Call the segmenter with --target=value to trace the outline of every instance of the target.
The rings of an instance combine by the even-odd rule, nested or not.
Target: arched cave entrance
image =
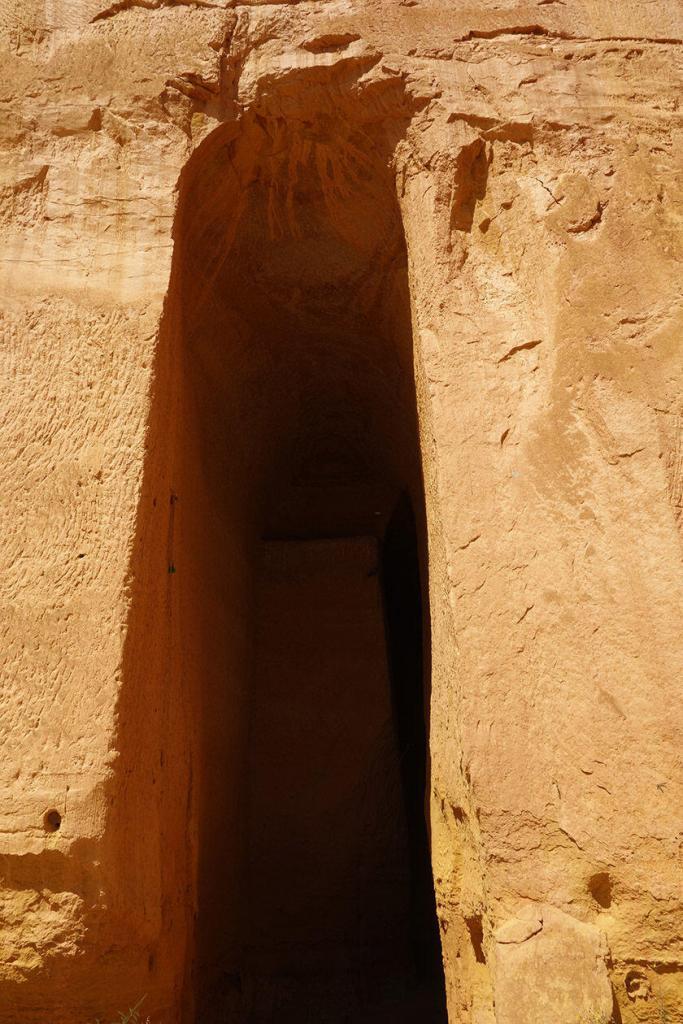
[[[187,993],[188,1019],[198,1022],[435,1022],[447,1019],[425,814],[429,654],[425,519],[414,378],[406,250],[387,146],[367,132],[320,119],[313,124],[251,118],[232,136],[216,134],[195,157],[184,182],[170,313],[179,323],[173,518],[169,531],[169,562],[176,591],[176,647],[193,721],[191,828],[196,860],[196,910]]]

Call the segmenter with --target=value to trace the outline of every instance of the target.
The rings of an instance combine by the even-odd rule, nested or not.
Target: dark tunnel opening
[[[277,124],[276,143],[255,118],[237,139],[214,140],[190,175],[181,206],[176,299],[180,306],[174,477],[177,610],[182,688],[192,712],[190,843],[196,865],[194,918],[185,992],[186,1018],[201,1024],[295,1022],[436,1024],[447,1019],[426,814],[430,656],[426,533],[406,248],[388,151],[376,138],[349,126]]]

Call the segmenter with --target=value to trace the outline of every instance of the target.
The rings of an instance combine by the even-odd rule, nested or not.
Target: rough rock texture
[[[500,1020],[523,1023],[529,1020],[613,1020],[613,993],[606,967],[608,952],[605,935],[598,927],[580,921],[555,909],[536,905],[528,905],[519,912],[518,917],[501,925],[495,932],[497,974],[496,993],[496,1012]]]
[[[450,1021],[483,1024],[683,1021],[681,514],[683,508],[681,83],[683,8],[665,0],[304,0],[300,2],[127,0],[0,0],[2,399],[2,733],[0,1017],[4,1024],[81,1024],[132,1004],[144,992],[153,1022],[194,1021],[198,994],[221,960],[226,1019],[239,1020],[241,806],[254,530],[283,534],[310,518],[333,534],[368,532],[357,511],[360,492],[382,512],[386,494],[419,486],[410,448],[411,388],[416,393],[428,536],[431,627],[430,817],[432,852]],[[300,437],[290,491],[276,475],[291,436]],[[316,485],[336,486],[339,467],[354,486],[316,506]],[[216,744],[229,782],[217,791]]]

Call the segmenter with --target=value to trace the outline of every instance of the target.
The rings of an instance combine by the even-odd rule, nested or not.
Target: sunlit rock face
[[[2,445],[0,1006],[2,1024],[85,1024],[140,1005],[153,1024],[285,1024],[308,1021],[426,1024],[683,1024],[681,519],[683,484],[681,40],[683,12],[677,3],[539,0],[308,0],[304,2],[0,0]]]

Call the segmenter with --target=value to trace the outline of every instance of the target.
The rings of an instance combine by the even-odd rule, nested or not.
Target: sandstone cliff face
[[[683,174],[680,100],[683,10],[665,1],[306,0],[302,2],[1,0],[2,88],[0,221],[2,297],[2,735],[0,1019],[7,1024],[78,1024],[133,1004],[144,992],[153,1022],[199,1021],[202,991],[222,973],[221,1020],[240,1020],[239,963],[245,908],[241,892],[242,836],[255,535],[315,519],[324,533],[364,532],[355,498],[362,492],[379,508],[394,486],[424,492],[431,618],[430,819],[432,861],[450,1021],[483,1024],[683,1022],[681,682],[683,422],[680,332]],[[322,463],[352,465],[353,488],[315,505]],[[293,456],[298,489],[283,490],[277,468],[289,436],[304,438]],[[419,421],[419,457],[413,452],[411,402]]]

